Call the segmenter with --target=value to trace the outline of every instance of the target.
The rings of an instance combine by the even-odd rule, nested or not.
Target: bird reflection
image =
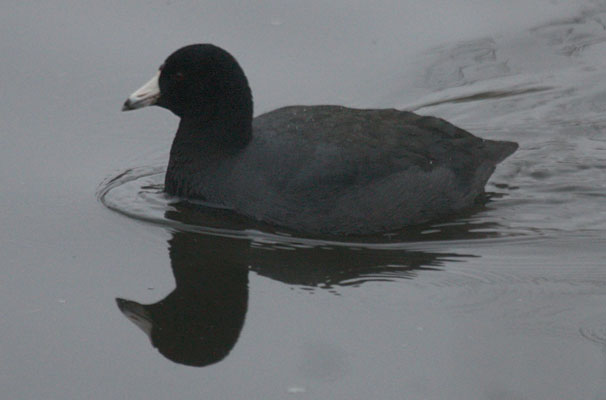
[[[176,282],[176,288],[164,299],[154,304],[144,305],[129,300],[117,299],[118,306],[122,312],[148,335],[153,345],[167,358],[177,363],[194,366],[202,366],[212,364],[221,360],[229,353],[237,340],[244,323],[248,300],[248,276],[247,265],[237,260],[229,260],[229,254],[238,246],[245,250],[245,244],[231,239],[229,245],[233,247],[228,251],[220,246],[226,242],[218,243],[211,237],[196,234],[176,232],[169,241],[169,250],[172,267]]]
[[[304,286],[310,288],[333,288],[346,285],[361,285],[365,282],[414,278],[420,269],[438,269],[446,261],[469,257],[461,255],[393,249],[380,249],[363,247],[327,246],[290,247],[282,244],[261,244],[248,237],[235,237],[177,230],[168,243],[171,264],[177,287],[165,298],[153,304],[144,305],[130,300],[116,299],[121,312],[148,335],[152,344],[165,357],[177,363],[200,367],[219,362],[227,356],[235,345],[244,325],[248,301],[248,274],[250,269],[260,275],[292,285]],[[166,218],[176,222],[192,224],[202,217],[206,224],[225,220],[224,211],[216,210],[210,215],[188,205],[175,204],[175,209],[166,213]],[[246,223],[235,219],[230,226],[237,226]]]

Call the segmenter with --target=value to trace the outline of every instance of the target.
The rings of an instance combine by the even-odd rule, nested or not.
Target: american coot
[[[181,48],[169,56],[152,79],[128,98],[122,110],[132,110],[151,105],[167,108],[181,118],[172,146],[165,181],[165,191],[171,195],[200,199],[232,209],[236,212],[264,222],[302,232],[340,234],[368,234],[388,231],[433,220],[462,210],[471,206],[499,162],[517,150],[516,143],[481,139],[441,119],[393,109],[355,109],[330,105],[284,107],[253,118],[253,107],[251,91],[242,69],[229,53],[211,44],[196,44]]]

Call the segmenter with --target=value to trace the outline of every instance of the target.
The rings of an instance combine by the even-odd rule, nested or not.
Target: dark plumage
[[[208,43],[184,47],[169,56],[157,77],[133,94],[124,105],[125,110],[156,104],[173,111],[181,120],[171,151],[165,179],[165,191],[172,195],[201,199],[230,208],[239,213],[268,223],[308,233],[367,234],[387,231],[436,219],[470,207],[499,162],[517,150],[517,143],[483,140],[441,119],[393,109],[360,110],[337,106],[295,106],[280,108],[252,119],[252,96],[244,73],[233,57],[223,50]]]

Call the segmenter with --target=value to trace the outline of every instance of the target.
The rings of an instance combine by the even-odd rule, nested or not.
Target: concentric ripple
[[[131,218],[180,230],[230,238],[249,239],[256,248],[270,247],[274,249],[285,247],[292,249],[300,248],[345,246],[351,249],[361,248],[390,250],[399,249],[429,249],[441,247],[445,243],[473,240],[484,242],[518,239],[541,236],[531,229],[506,227],[505,222],[490,215],[495,203],[501,201],[502,193],[489,193],[483,203],[463,215],[431,224],[411,227],[398,231],[380,235],[347,238],[324,236],[307,236],[277,228],[243,217],[229,210],[213,204],[183,199],[166,195],[163,191],[164,167],[139,167],[129,169],[118,175],[108,179],[100,185],[97,195],[100,201],[108,208]],[[506,184],[498,184],[493,187],[498,190],[509,190]]]

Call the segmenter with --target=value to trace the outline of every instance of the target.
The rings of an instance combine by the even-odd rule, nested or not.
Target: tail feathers
[[[515,152],[519,148],[518,144],[514,142],[502,141],[497,141],[485,140],[486,146],[487,155],[487,159],[494,161],[494,165],[498,164]]]

